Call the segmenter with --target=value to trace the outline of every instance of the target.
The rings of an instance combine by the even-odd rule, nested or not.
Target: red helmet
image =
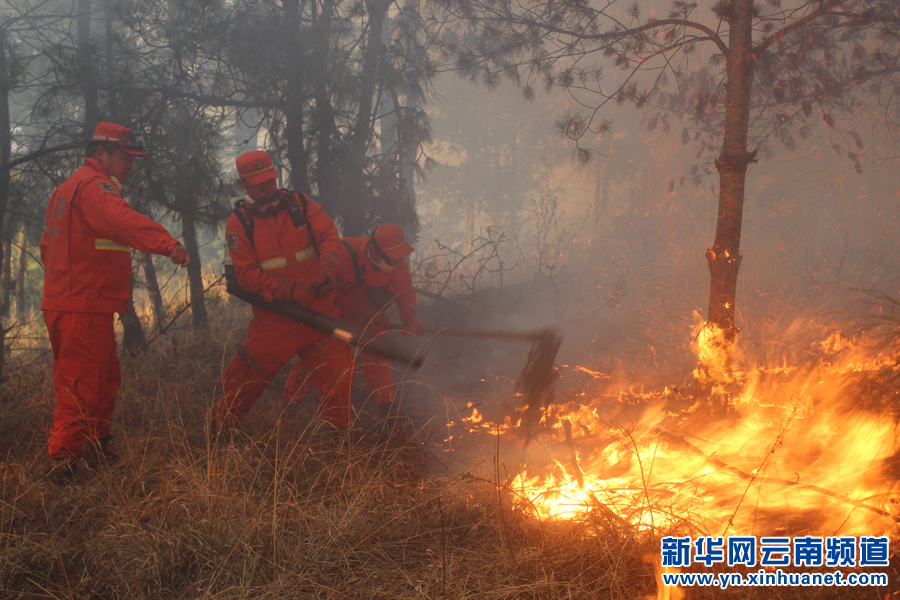
[[[370,243],[377,254],[391,263],[395,263],[415,251],[414,247],[406,241],[405,236],[401,228],[395,224],[384,224],[375,229],[370,238]]]
[[[96,128],[91,141],[96,142],[118,142],[121,150],[126,153],[141,158],[145,157],[141,143],[129,128],[109,122],[99,122]]]
[[[275,169],[271,157],[267,152],[258,150],[243,153],[237,158],[236,163],[237,170],[240,178],[252,185],[258,185],[270,179],[274,179],[278,177],[278,173]]]

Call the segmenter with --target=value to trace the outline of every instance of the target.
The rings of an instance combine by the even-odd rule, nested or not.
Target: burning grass
[[[509,465],[509,485],[529,511],[549,521],[580,521],[599,538],[611,535],[675,535],[887,536],[896,541],[898,532],[897,446],[897,356],[865,336],[853,340],[808,322],[786,328],[786,335],[820,336],[814,342],[791,339],[791,347],[803,349],[805,360],[793,364],[740,356],[742,370],[711,387],[717,396],[699,399],[688,390],[666,387],[654,392],[624,390],[605,382],[599,373],[580,366],[569,370],[598,378],[567,394],[579,400],[552,405],[546,412],[541,426],[523,431],[521,415],[498,412],[488,418],[474,406],[458,425],[486,436],[485,448],[497,447],[497,462]],[[500,447],[515,450],[499,458]]]
[[[382,445],[367,437],[334,438],[319,431],[311,406],[284,407],[276,392],[260,400],[242,430],[228,443],[208,437],[205,415],[215,398],[219,375],[241,331],[217,330],[200,339],[174,336],[138,360],[128,361],[114,428],[121,462],[71,487],[56,487],[45,479],[44,442],[51,411],[49,370],[24,370],[5,385],[1,425],[5,461],[0,468],[0,596],[14,598],[599,598],[634,600],[657,595],[655,568],[661,535],[686,531],[718,535],[732,513],[734,529],[746,527],[745,515],[762,520],[764,497],[788,485],[760,479],[790,478],[780,456],[793,453],[791,435],[800,432],[833,446],[813,404],[784,424],[784,405],[772,406],[748,421],[736,414],[708,424],[703,435],[690,437],[673,426],[705,421],[710,416],[688,411],[675,417],[668,408],[679,394],[671,390],[643,395],[596,393],[595,399],[556,407],[550,430],[527,437],[516,429],[485,425],[487,450],[478,468],[450,471],[425,434],[435,423],[407,423],[407,432]],[[874,464],[885,464],[884,451],[839,470],[826,446],[795,457],[800,463],[819,456],[838,481],[874,476]],[[809,588],[759,588],[731,590],[690,589],[688,598],[807,598]],[[867,527],[888,517],[827,497],[848,528],[858,516]],[[820,589],[816,598],[883,598],[885,589]],[[886,495],[873,488],[853,498],[895,514]],[[791,505],[790,519],[819,527],[820,511]],[[785,394],[819,397],[815,372]],[[767,373],[756,386],[746,383],[736,404],[761,397]],[[827,413],[848,424],[853,413],[830,405]],[[878,431],[859,429],[859,442],[872,443]],[[758,443],[734,438],[745,424]],[[467,414],[466,429],[478,431],[481,425]],[[829,385],[838,397],[849,387]],[[751,483],[723,465],[757,479]],[[779,444],[770,434],[786,431]],[[775,456],[762,463],[770,446]],[[822,493],[810,492],[821,505]]]

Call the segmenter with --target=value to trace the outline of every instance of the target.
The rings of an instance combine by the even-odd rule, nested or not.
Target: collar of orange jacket
[[[85,158],[85,166],[86,166],[96,171],[106,178],[110,180],[110,176],[103,167],[96,159],[90,158]]]

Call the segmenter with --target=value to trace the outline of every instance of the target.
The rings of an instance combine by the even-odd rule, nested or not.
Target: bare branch
[[[815,10],[806,16],[799,19],[765,39],[758,45],[754,49],[754,54],[757,56],[764,52],[773,44],[782,39],[786,36],[804,27],[809,23],[823,16],[827,15],[832,8],[841,4],[841,0],[831,0],[831,1],[823,3]]]
[[[609,37],[622,38],[633,36],[644,31],[656,29],[660,27],[671,25],[673,26],[699,30],[707,35],[708,39],[714,42],[723,53],[728,53],[728,47],[717,33],[712,29],[702,24],[687,20],[681,19],[665,19],[652,21],[642,26],[636,28],[615,32],[611,34],[607,33],[597,37],[597,39],[605,39]]]
[[[19,165],[27,163],[41,157],[58,152],[75,149],[84,145],[75,141],[68,143],[40,149],[11,161],[5,165],[0,165],[0,171],[7,171]]]

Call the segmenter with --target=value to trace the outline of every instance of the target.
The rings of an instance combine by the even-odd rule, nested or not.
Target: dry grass
[[[126,362],[114,429],[121,462],[73,486],[59,487],[46,480],[45,433],[50,420],[52,391],[47,368],[20,372],[4,386],[0,413],[0,448],[5,458],[0,470],[0,598],[254,598],[486,598],[635,599],[657,595],[653,569],[642,557],[659,553],[658,537],[630,531],[598,529],[589,522],[542,523],[502,484],[465,475],[434,475],[440,465],[424,446],[397,435],[381,446],[362,436],[335,438],[318,431],[311,407],[284,409],[279,400],[264,397],[230,443],[209,439],[205,414],[216,397],[219,375],[242,331],[217,329],[202,338],[174,337],[139,359]],[[691,597],[778,598],[815,597],[806,590],[760,590],[749,592],[694,590]],[[817,598],[851,597],[820,589]],[[877,590],[861,590],[859,598],[879,598]]]

